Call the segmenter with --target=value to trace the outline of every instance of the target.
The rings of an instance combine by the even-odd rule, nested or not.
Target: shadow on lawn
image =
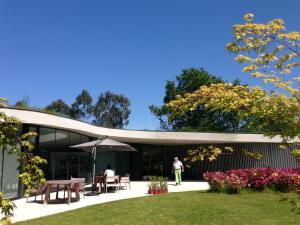
[[[290,204],[291,208],[291,210],[289,210],[297,215],[300,215],[300,194],[297,196],[288,196],[285,194],[284,193],[272,192],[274,194],[279,195],[280,199],[278,200],[279,204],[286,203]],[[245,194],[257,194],[257,192],[256,191],[246,190],[237,195],[238,194],[232,194],[220,193],[212,192],[208,190],[203,190],[201,191],[197,191],[198,194],[216,194],[214,195],[222,194],[234,196],[237,196]]]
[[[294,197],[289,196],[285,196],[282,194],[278,194],[282,197],[279,199],[279,203],[283,203],[284,202],[289,203],[292,207],[291,212],[295,212],[293,213],[300,215],[300,208],[298,208],[299,200],[300,200],[300,196]]]

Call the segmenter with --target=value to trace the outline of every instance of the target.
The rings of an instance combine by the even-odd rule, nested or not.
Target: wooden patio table
[[[71,202],[71,193],[70,189],[71,185],[74,185],[75,189],[76,199],[78,201],[80,200],[79,187],[79,182],[74,180],[48,180],[46,186],[46,191],[44,200],[43,204],[48,204],[49,200],[49,197],[52,185],[56,185],[56,199],[58,199],[58,195],[59,189],[60,186],[64,186],[66,188],[68,195],[67,200],[67,204],[70,204]]]

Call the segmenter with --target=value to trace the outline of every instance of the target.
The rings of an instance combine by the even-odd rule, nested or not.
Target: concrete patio
[[[51,196],[52,202],[50,201],[48,205],[43,205],[40,196],[37,197],[37,202],[33,201],[34,197],[30,198],[28,203],[26,203],[26,199],[19,199],[14,201],[17,207],[14,212],[14,216],[11,221],[15,222],[22,221],[54,214],[84,207],[92,205],[125,199],[147,196],[148,182],[131,182],[131,190],[121,190],[116,193],[101,194],[97,196],[85,196],[85,198],[81,198],[79,202],[73,202],[69,205],[64,202],[66,201],[58,201],[54,200],[56,193],[52,193]],[[181,186],[175,186],[173,182],[169,182],[168,185],[169,192],[182,192],[187,191],[208,190],[209,186],[208,186],[207,182],[183,182]],[[59,196],[61,199],[63,196],[63,191],[60,191]]]

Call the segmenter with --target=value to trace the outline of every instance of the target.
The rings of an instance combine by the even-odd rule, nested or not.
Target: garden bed
[[[243,189],[251,189],[257,191],[262,191],[266,189],[282,192],[286,192],[297,191],[300,187],[300,169],[294,168],[283,169],[259,168],[254,169],[243,169],[231,170],[224,172],[208,172],[203,175],[205,180],[209,183],[211,192],[225,192],[231,194],[235,194],[239,193]]]

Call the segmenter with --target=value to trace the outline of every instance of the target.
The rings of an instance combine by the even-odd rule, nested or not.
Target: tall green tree
[[[63,115],[67,116],[71,116],[71,108],[61,99],[60,99],[53,101],[50,105],[46,106],[46,110],[50,111]]]
[[[87,120],[92,116],[93,110],[93,106],[92,104],[93,100],[88,91],[86,90],[82,90],[81,94],[79,94],[76,98],[75,102],[72,104],[71,109],[71,113],[72,117],[86,121]]]
[[[207,131],[235,131],[244,129],[244,125],[236,117],[235,113],[225,113],[221,110],[212,112],[206,109],[203,104],[198,106],[194,111],[190,111],[184,114],[177,114],[171,118],[170,115],[174,115],[173,109],[165,106],[169,102],[176,99],[176,96],[185,94],[196,90],[203,85],[208,85],[219,83],[224,83],[224,80],[210,74],[202,68],[198,69],[196,68],[184,69],[181,74],[177,76],[175,81],[167,81],[165,88],[164,105],[160,106],[151,105],[149,108],[152,113],[159,119],[160,123],[161,129],[166,130]],[[240,84],[238,80],[234,81],[235,85]]]
[[[16,102],[15,105],[16,107],[29,108],[30,108],[30,104],[29,106],[30,101],[29,96],[25,96],[24,98],[23,96],[23,99]]]
[[[113,128],[122,128],[129,123],[128,119],[131,112],[130,107],[130,102],[128,98],[123,95],[113,94],[115,93],[109,92],[105,92],[98,97],[98,100],[95,105],[94,114],[95,119],[93,121],[94,124],[106,127]]]

